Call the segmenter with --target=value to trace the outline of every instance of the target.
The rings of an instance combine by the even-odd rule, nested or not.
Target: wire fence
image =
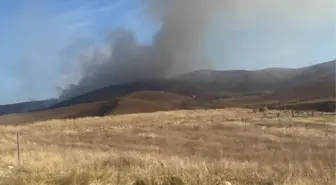
[[[289,111],[287,115],[292,118],[297,117],[304,117],[302,118],[309,116],[317,117],[325,115],[335,115],[335,113],[329,113],[310,111],[311,112],[305,111]],[[21,142],[24,138],[25,133],[20,133],[18,130],[15,135],[16,153],[17,165],[20,166],[22,165],[22,160],[21,151],[20,140]],[[330,133],[333,133],[329,123],[325,122],[320,124],[320,128],[323,128],[320,130],[324,130],[326,136],[330,136]],[[266,110],[265,115],[273,115],[272,118],[281,118],[281,114],[277,112],[270,113],[272,111],[268,112],[268,114]],[[241,120],[244,124],[245,129],[249,128],[248,127],[248,123],[252,120],[248,118],[242,118]],[[287,126],[285,126],[285,130],[293,129],[295,125],[293,123],[289,122]],[[312,128],[310,127],[310,123],[306,122],[305,121],[303,128],[305,128],[307,131]],[[264,124],[265,129],[267,130],[273,127],[273,125],[269,124]]]

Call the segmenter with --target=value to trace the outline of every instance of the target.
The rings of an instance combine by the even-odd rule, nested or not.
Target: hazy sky
[[[134,30],[140,43],[149,44],[152,36],[158,30],[159,25],[151,20],[146,14],[139,0],[101,0],[97,1],[87,0],[1,0],[0,5],[0,104],[13,103],[23,101],[49,98],[56,95],[56,87],[69,83],[74,83],[80,76],[80,62],[76,56],[77,52],[83,51],[93,44],[97,45],[104,49],[102,42],[108,37],[108,33],[114,28],[122,26]],[[219,69],[257,69],[271,67],[300,67],[331,60],[336,58],[336,7],[335,0],[284,0],[280,1],[254,0],[222,0],[228,2],[209,24],[206,49],[209,57],[213,62],[208,68]]]

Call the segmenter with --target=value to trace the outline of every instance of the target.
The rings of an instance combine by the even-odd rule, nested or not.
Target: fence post
[[[16,138],[17,152],[17,160],[19,167],[20,165],[20,149],[19,136],[19,132],[16,133]]]

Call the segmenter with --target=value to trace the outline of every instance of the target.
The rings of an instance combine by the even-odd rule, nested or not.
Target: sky
[[[25,101],[51,98],[57,96],[57,88],[79,81],[81,61],[79,55],[91,55],[88,51],[93,44],[105,53],[107,36],[114,28],[123,27],[133,30],[140,44],[151,44],[153,35],[160,29],[160,23],[148,16],[140,0],[17,0],[1,0],[0,8],[0,104],[15,103]],[[334,0],[284,0],[280,1],[252,0],[247,2],[243,0],[225,0],[229,3],[219,11],[209,23],[204,49],[207,51],[207,56],[211,61],[209,68],[220,70],[237,69],[259,69],[271,67],[287,67],[296,68],[336,59],[336,5]]]

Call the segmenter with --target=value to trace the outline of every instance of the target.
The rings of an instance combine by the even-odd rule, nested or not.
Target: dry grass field
[[[152,185],[274,185],[278,184],[285,185],[330,185],[335,184],[335,117],[331,115],[321,115],[314,117],[307,116],[290,118],[283,115],[278,118],[273,114],[256,113],[248,109],[223,109],[221,110],[197,110],[148,113],[68,120],[54,120],[18,126],[0,126],[0,185]],[[21,162],[21,167],[17,165],[16,148],[16,132],[20,132]]]

